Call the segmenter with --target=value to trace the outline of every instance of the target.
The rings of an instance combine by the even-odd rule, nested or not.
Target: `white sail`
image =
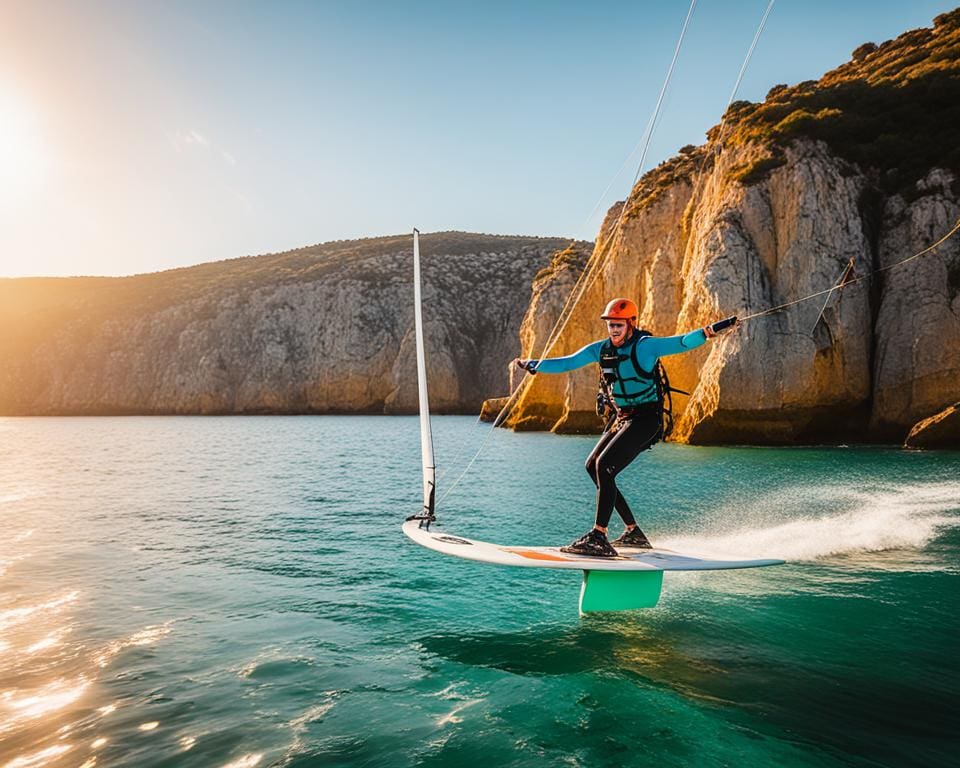
[[[418,384],[423,478],[423,512],[432,518],[434,511],[435,487],[435,465],[430,420],[422,314],[422,301],[419,238],[419,231],[414,228],[414,288],[415,330]]]

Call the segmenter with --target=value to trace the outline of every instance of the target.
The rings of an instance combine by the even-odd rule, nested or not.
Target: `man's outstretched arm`
[[[517,358],[514,362],[532,373],[547,373],[551,374],[572,371],[590,364],[599,362],[599,355],[603,340],[590,343],[571,355],[554,358],[547,358],[540,360],[525,360]]]

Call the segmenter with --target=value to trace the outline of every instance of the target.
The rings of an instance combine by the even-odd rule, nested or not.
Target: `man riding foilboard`
[[[561,551],[575,554],[608,557],[617,557],[616,547],[650,548],[651,544],[638,525],[625,499],[616,486],[615,477],[642,452],[664,437],[664,398],[670,392],[659,358],[693,350],[714,337],[740,327],[735,318],[729,318],[685,334],[667,337],[656,337],[636,328],[638,306],[630,299],[618,298],[609,302],[600,318],[606,321],[609,338],[590,343],[570,356],[537,360],[514,359],[515,364],[531,373],[565,373],[597,362],[601,369],[601,391],[598,397],[598,405],[610,406],[614,416],[586,461],[586,469],[597,488],[596,516],[593,528]],[[626,526],[624,533],[611,543],[607,537],[607,527],[615,508]]]

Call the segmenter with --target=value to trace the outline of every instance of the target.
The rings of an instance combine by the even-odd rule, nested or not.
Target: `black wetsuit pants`
[[[658,405],[638,409],[628,418],[620,420],[617,427],[603,434],[586,461],[586,469],[597,487],[596,525],[606,528],[615,509],[626,525],[635,525],[636,521],[626,501],[615,483],[616,475],[633,461],[639,453],[651,447],[660,439],[662,420]]]

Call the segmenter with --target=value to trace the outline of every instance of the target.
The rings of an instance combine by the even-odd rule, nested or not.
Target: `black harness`
[[[611,395],[616,395],[623,399],[632,400],[646,395],[645,401],[653,400],[648,395],[656,395],[657,378],[654,372],[645,372],[639,364],[637,356],[637,346],[642,338],[653,335],[646,331],[634,331],[633,337],[620,350],[608,339],[601,348],[599,359],[602,380]],[[636,376],[626,376],[621,370],[621,365],[629,359]],[[635,382],[639,387],[634,391],[628,391],[628,386]]]
[[[600,375],[598,384],[597,411],[601,417],[609,417],[605,431],[617,420],[628,419],[637,409],[655,407],[660,412],[662,423],[659,439],[664,439],[670,435],[673,429],[672,392],[690,395],[687,392],[671,387],[666,371],[659,359],[650,373],[646,371],[638,364],[637,347],[644,337],[653,336],[649,331],[636,329],[628,343],[619,349],[608,339],[601,348],[599,357]],[[643,396],[649,396],[635,405],[618,406],[615,400],[615,396],[628,401]],[[626,376],[621,373],[621,365],[629,359],[636,375]],[[627,390],[630,384],[637,387],[634,391]]]

